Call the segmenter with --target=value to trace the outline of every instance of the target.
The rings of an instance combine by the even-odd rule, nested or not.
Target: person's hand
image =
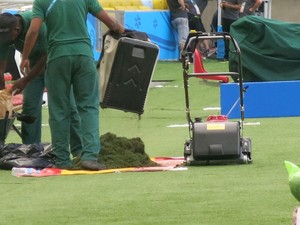
[[[228,4],[227,1],[223,1],[220,3],[220,6],[223,10],[227,5]]]
[[[24,59],[22,58],[21,62],[19,68],[20,66],[20,69],[21,73],[25,76],[27,76],[28,72],[29,74],[30,68],[30,63],[29,59]]]
[[[14,83],[12,87],[12,93],[16,94],[20,94],[24,89],[27,85],[28,84],[28,80],[27,77],[23,77],[15,81],[14,82]]]
[[[116,21],[113,27],[112,31],[117,34],[121,34],[125,32],[125,30],[123,26],[124,25],[122,25]]]
[[[125,32],[125,30],[123,26],[124,25],[119,24],[117,31],[120,35],[121,34]]]

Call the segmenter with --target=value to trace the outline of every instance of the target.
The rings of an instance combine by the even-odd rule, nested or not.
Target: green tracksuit
[[[23,91],[23,98],[22,113],[25,115],[34,116],[36,119],[34,123],[30,124],[22,122],[21,133],[23,143],[26,144],[41,143],[41,133],[42,111],[42,104],[44,91],[45,89],[44,74],[42,73],[32,80]],[[30,25],[32,15],[32,11],[21,12],[18,16],[22,16],[22,22],[23,28],[22,32],[18,38],[10,45],[0,45],[0,60],[6,60],[7,54],[11,46],[21,53],[23,50],[25,37]],[[80,155],[82,149],[81,142],[81,137],[79,133],[80,125],[80,120],[75,104],[74,98],[71,92],[72,108],[72,123],[73,125],[70,129],[70,134],[73,140],[71,143],[71,152],[74,157]],[[35,65],[41,56],[46,54],[48,45],[47,40],[47,36],[46,27],[44,23],[40,30],[38,38],[36,43],[31,53],[30,58],[31,68]]]
[[[44,85],[44,74],[40,74],[33,80],[30,83],[24,90],[23,95],[23,109],[22,113],[26,115],[36,117],[35,123],[30,124],[22,123],[21,134],[22,132],[22,140],[24,144],[41,143],[41,113],[42,99],[45,86]],[[47,26],[43,25],[40,31],[37,43],[33,49],[30,57],[31,67],[36,63],[39,58],[47,52],[47,44],[46,27]],[[29,27],[32,15],[31,10],[26,12],[20,13],[23,23],[23,31],[17,39],[12,45],[18,51],[22,53],[25,39],[26,33]],[[0,48],[0,60],[6,60],[6,58],[10,45],[2,45]]]
[[[70,109],[70,91],[72,85],[73,87],[74,95],[81,122],[82,154],[81,160],[97,160],[100,149],[99,136],[99,104],[98,75],[93,56],[92,48],[90,39],[86,25],[87,14],[97,15],[102,9],[97,0],[82,0],[78,1],[70,0],[35,0],[33,6],[33,18],[40,18],[44,20],[46,24],[48,33],[48,59],[46,71],[46,85],[48,89],[49,117],[49,122],[51,130],[53,150],[56,156],[56,166],[61,167],[66,167],[70,165],[68,147],[69,143]]]

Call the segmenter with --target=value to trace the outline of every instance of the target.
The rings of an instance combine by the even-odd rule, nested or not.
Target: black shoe
[[[81,158],[79,157],[74,157],[72,161],[72,170],[81,170],[82,169],[81,166]]]
[[[95,160],[82,160],[81,162],[81,166],[83,169],[90,170],[102,170],[106,169],[106,166],[103,164],[102,164]]]

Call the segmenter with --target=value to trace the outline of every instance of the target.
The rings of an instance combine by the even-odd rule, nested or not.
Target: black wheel
[[[191,140],[187,140],[184,145],[184,157],[186,161],[187,157],[191,155],[191,151],[190,147],[191,143]]]

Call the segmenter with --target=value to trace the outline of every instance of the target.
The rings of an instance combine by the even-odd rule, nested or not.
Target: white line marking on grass
[[[165,86],[161,85],[156,85],[152,87],[156,88],[163,88]]]
[[[188,127],[188,124],[176,124],[167,126],[169,128],[173,128],[184,127]]]
[[[178,85],[164,85],[166,86],[160,85],[156,85],[152,87],[155,88],[164,88],[162,87],[167,88],[178,88]]]
[[[214,110],[219,110],[222,108],[218,107],[207,107],[202,109],[205,111]]]
[[[15,123],[14,125],[16,126],[14,127],[21,128],[21,123]],[[49,127],[49,124],[43,124],[40,126],[45,127]]]
[[[189,169],[186,167],[175,167],[175,168],[168,170],[171,171],[185,171]]]
[[[243,123],[243,125],[250,126],[256,125],[260,125],[260,122],[245,122],[247,123]]]
[[[168,85],[164,87],[178,88],[178,85],[174,85],[170,86],[172,85]]]

